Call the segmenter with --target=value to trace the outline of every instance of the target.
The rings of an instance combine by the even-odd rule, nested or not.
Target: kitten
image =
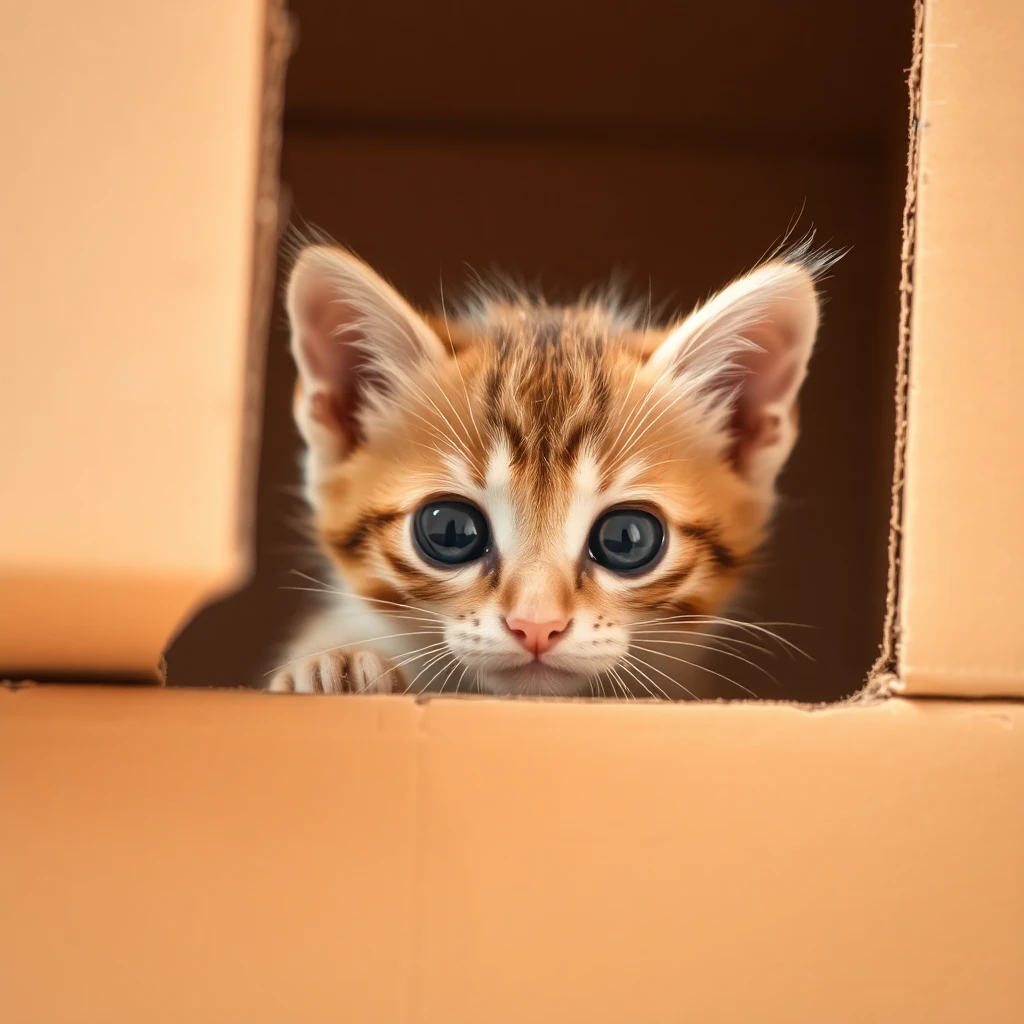
[[[672,327],[654,330],[639,317],[599,301],[561,308],[518,296],[481,294],[456,317],[421,315],[365,264],[343,250],[316,244],[300,252],[289,281],[287,305],[298,377],[293,413],[306,444],[305,487],[321,548],[338,573],[338,590],[296,641],[270,689],[308,692],[437,690],[560,695],[618,692],[674,698],[698,690],[695,657],[764,537],[774,501],[775,481],[797,437],[796,403],[820,320],[815,280],[833,259],[804,247],[756,268]]]

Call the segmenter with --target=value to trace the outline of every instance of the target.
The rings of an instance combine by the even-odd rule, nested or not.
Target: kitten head
[[[287,304],[299,377],[293,409],[307,447],[306,486],[321,544],[355,593],[400,615],[411,605],[439,624],[457,670],[486,692],[576,694],[604,672],[629,677],[631,635],[644,623],[661,620],[684,626],[716,612],[731,594],[763,537],[774,501],[775,481],[797,437],[796,401],[819,325],[815,275],[826,263],[802,253],[762,265],[668,329],[652,329],[600,302],[561,309],[525,299],[484,296],[458,318],[422,316],[366,265],[340,249],[314,245],[300,254],[289,281]]]

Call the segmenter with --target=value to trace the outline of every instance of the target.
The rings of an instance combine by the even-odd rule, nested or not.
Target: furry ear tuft
[[[419,363],[444,358],[443,344],[410,305],[365,263],[341,249],[316,244],[300,252],[289,279],[286,302],[291,331],[291,350],[300,374],[295,399],[295,419],[309,447],[314,466],[326,466],[343,458],[364,439],[366,409],[383,401],[395,381],[408,374]]]
[[[816,337],[820,314],[815,280],[835,259],[801,253],[763,265],[718,293],[673,330],[651,357],[652,368],[672,373],[680,385],[699,398],[708,416],[714,418],[729,435],[729,456],[736,471],[757,486],[771,490],[794,445],[797,436],[796,405]]]

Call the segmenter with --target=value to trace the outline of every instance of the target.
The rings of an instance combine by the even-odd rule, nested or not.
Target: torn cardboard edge
[[[525,702],[531,704],[584,706],[627,703],[640,705],[673,706],[689,707],[711,705],[792,709],[810,713],[874,705],[899,695],[899,684],[894,676],[885,675],[872,678],[863,688],[844,698],[818,702],[765,698],[733,698],[723,697],[694,700],[668,700],[646,697],[637,697],[624,700],[576,695],[564,696],[449,693],[389,694],[385,700],[423,705],[436,701],[464,701],[496,704]],[[152,682],[134,676],[94,675],[74,677],[7,674],[0,677],[0,694],[38,688],[92,686],[115,688]],[[227,693],[246,696],[264,697],[278,701],[285,699],[309,700],[325,695],[308,693],[276,694],[261,688],[237,684],[228,686],[192,687],[167,687],[176,692],[218,694]],[[329,694],[332,699],[362,699],[378,695],[366,694]]]
[[[912,320],[913,269],[916,238],[920,148],[920,123],[925,7],[924,0],[915,0],[912,60],[908,73],[908,134],[907,177],[902,232],[900,294],[895,401],[895,438],[889,538],[886,609],[879,655],[871,670],[862,694],[878,697],[900,692],[902,688],[898,676],[899,640],[900,635],[899,600],[909,387],[909,366]]]

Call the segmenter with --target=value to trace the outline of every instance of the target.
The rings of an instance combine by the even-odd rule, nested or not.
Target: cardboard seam
[[[906,472],[906,450],[909,386],[909,367],[912,320],[913,269],[916,238],[920,135],[921,89],[925,0],[915,0],[915,12],[912,60],[908,75],[909,113],[906,195],[903,214],[899,320],[895,403],[896,407],[894,457],[889,537],[886,611],[879,655],[870,672],[865,691],[873,689],[894,693],[903,690],[898,675],[900,628],[899,603],[904,491]]]

